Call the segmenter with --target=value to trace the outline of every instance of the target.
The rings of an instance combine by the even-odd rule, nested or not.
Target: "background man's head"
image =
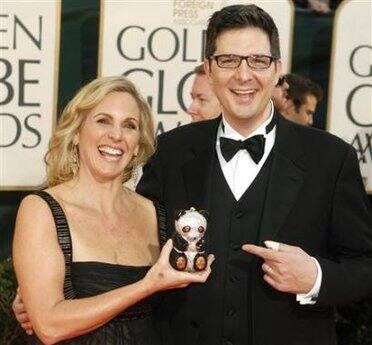
[[[220,103],[215,95],[211,85],[205,73],[203,63],[194,69],[195,76],[193,82],[191,93],[192,102],[191,103],[187,110],[187,112],[192,118],[194,122],[211,119],[216,117],[220,115],[221,111]]]
[[[254,5],[232,5],[224,8],[214,13],[209,21],[206,36],[206,59],[204,65],[208,76],[212,83],[215,93],[221,104],[225,118],[233,128],[242,134],[247,134],[259,126],[270,114],[270,106],[269,102],[274,88],[278,81],[281,70],[279,39],[278,30],[271,16],[260,8]]]
[[[282,112],[286,118],[299,124],[311,126],[313,123],[313,118],[317,104],[322,99],[323,93],[321,87],[310,79],[296,74],[286,74],[284,77],[289,86],[287,92],[287,103],[285,108]]]

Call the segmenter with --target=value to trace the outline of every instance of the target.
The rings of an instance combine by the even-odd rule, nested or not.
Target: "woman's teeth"
[[[99,146],[98,149],[99,150],[101,154],[113,156],[121,156],[123,154],[123,150],[120,149],[107,146]]]

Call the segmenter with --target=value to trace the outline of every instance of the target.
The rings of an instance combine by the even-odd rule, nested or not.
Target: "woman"
[[[22,298],[34,330],[40,341],[50,344],[69,339],[68,344],[161,344],[153,325],[152,312],[153,302],[145,298],[159,291],[187,286],[190,282],[205,282],[210,272],[211,256],[205,272],[194,274],[177,272],[169,266],[169,255],[172,245],[168,240],[159,256],[159,249],[156,210],[152,202],[122,186],[131,177],[132,171],[152,154],[154,133],[151,114],[148,105],[139,94],[132,83],[123,77],[108,77],[95,80],[81,89],[64,110],[59,126],[51,139],[46,157],[48,189],[26,197],[21,203],[17,217],[13,248],[14,265]]]

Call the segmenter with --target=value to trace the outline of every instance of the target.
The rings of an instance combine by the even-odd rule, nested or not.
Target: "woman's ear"
[[[141,146],[137,145],[134,151],[134,157],[137,157],[139,153],[139,149],[140,147]]]
[[[79,144],[79,133],[76,133],[73,138],[73,145],[75,146]]]

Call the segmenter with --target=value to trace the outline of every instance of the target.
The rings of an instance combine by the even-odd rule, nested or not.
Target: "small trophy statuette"
[[[172,237],[173,243],[173,247],[170,256],[170,263],[176,270],[192,272],[205,270],[207,263],[207,259],[205,249],[205,234],[207,227],[207,212],[203,210],[198,211],[192,207],[188,210],[183,210],[176,215],[175,224],[175,231]]]

